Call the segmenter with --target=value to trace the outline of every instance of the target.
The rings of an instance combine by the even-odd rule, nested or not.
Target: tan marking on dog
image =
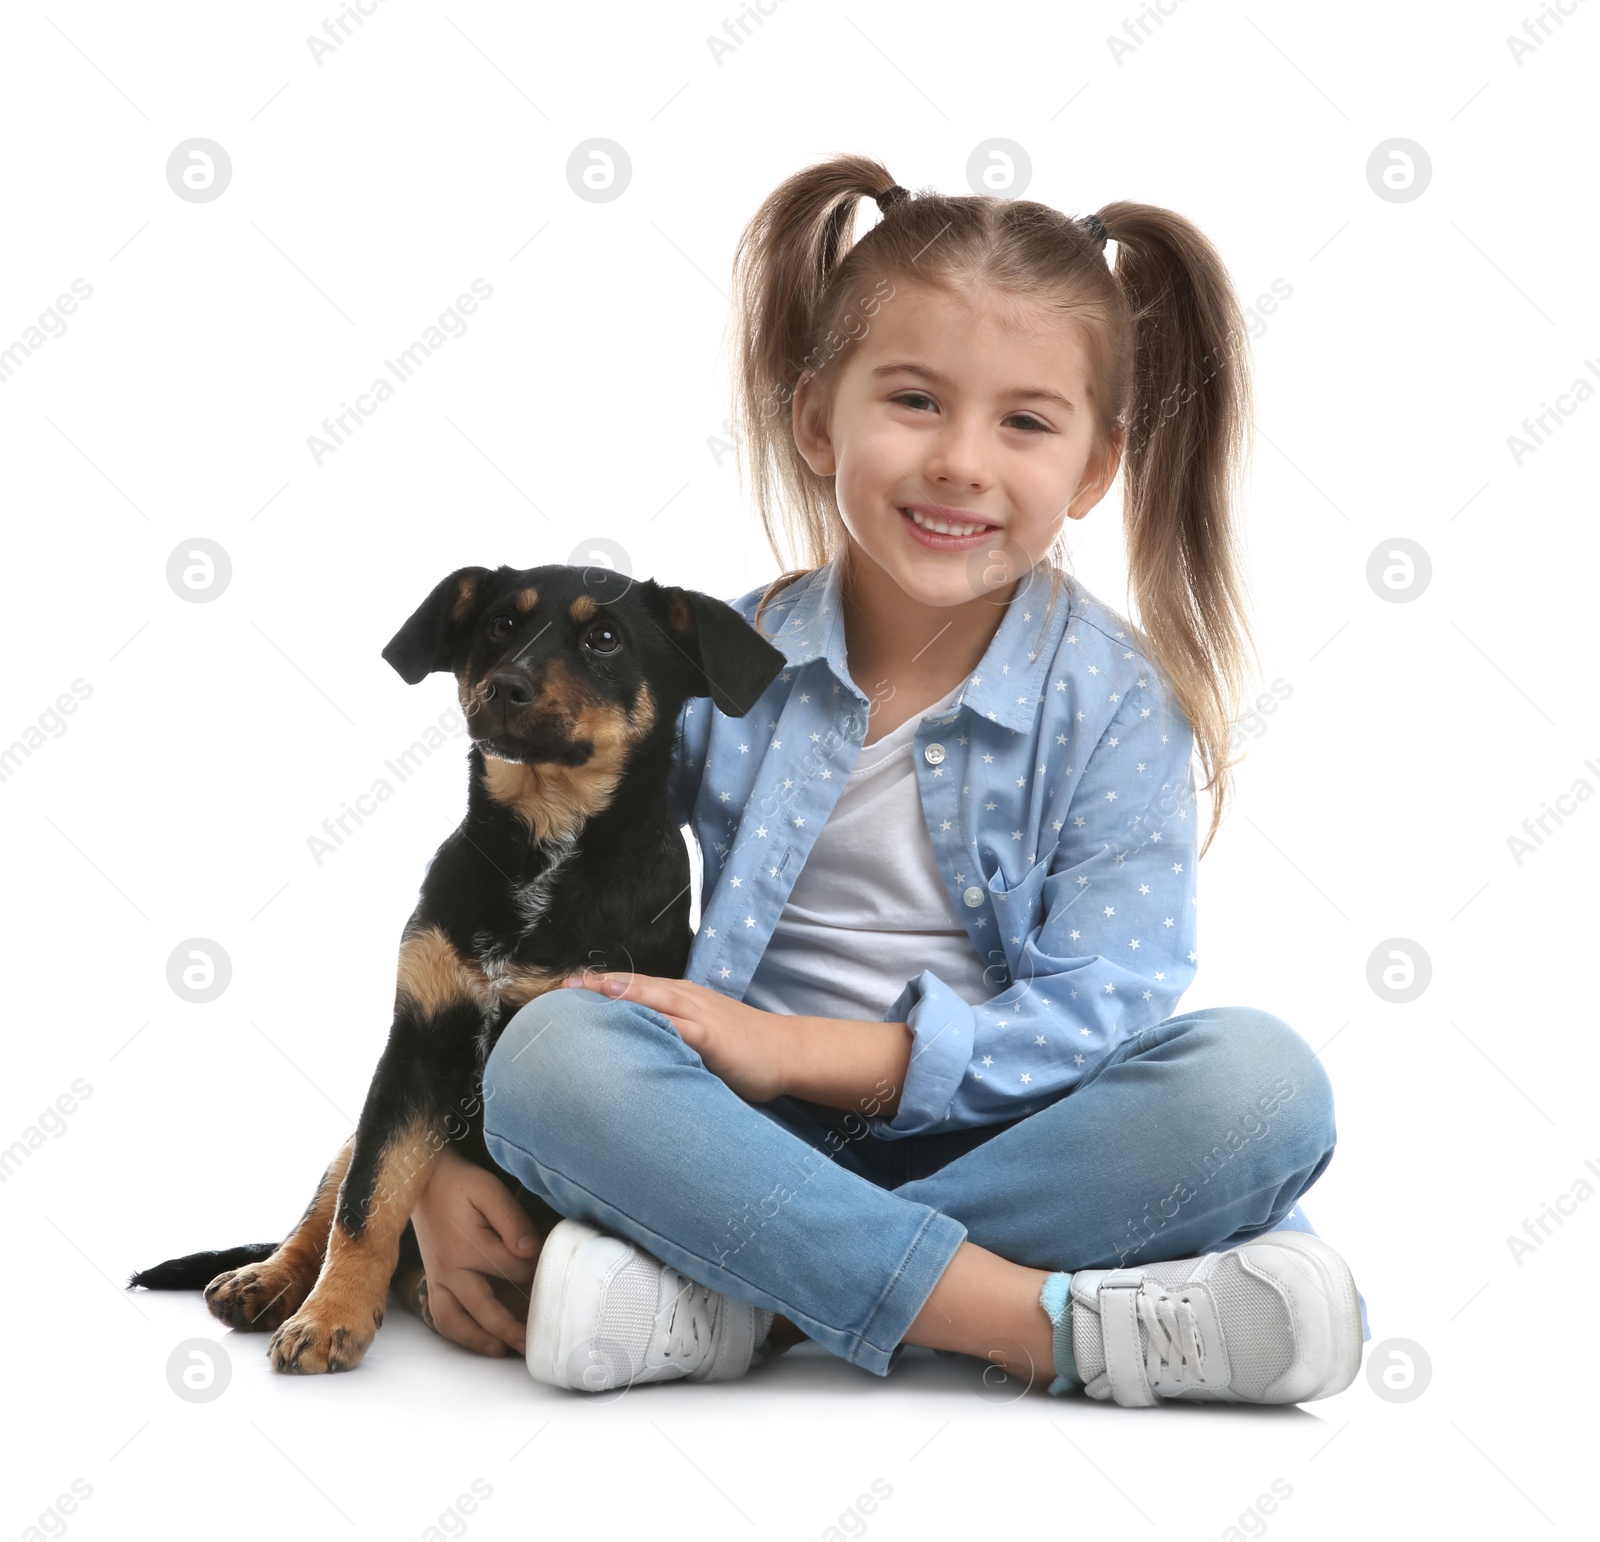
[[[303,1306],[276,1331],[268,1350],[275,1370],[311,1374],[350,1369],[359,1363],[381,1325],[390,1281],[398,1262],[400,1238],[415,1203],[429,1179],[439,1144],[430,1122],[419,1118],[406,1127],[384,1151],[376,1173],[371,1208],[360,1236],[353,1236],[335,1219],[319,1278]]]
[[[290,1235],[268,1259],[217,1275],[204,1289],[208,1309],[218,1320],[244,1331],[272,1331],[299,1309],[314,1287],[325,1256],[339,1188],[349,1164],[354,1146],[353,1138],[344,1144],[324,1173],[311,1202]]]
[[[497,981],[500,1005],[518,1008],[537,997],[560,987],[569,971],[552,971],[523,965],[511,964]]]
[[[648,735],[656,720],[656,705],[647,685],[641,685],[632,712],[613,705],[598,705],[581,700],[574,681],[562,670],[547,678],[541,701],[555,707],[566,721],[569,738],[589,741],[595,746],[589,760],[580,766],[510,763],[485,753],[484,787],[493,800],[515,811],[539,841],[577,833],[586,821],[609,806],[631,750]]]
[[[539,841],[576,833],[588,819],[609,805],[621,773],[596,771],[593,762],[582,767],[507,763],[485,753],[484,785],[491,799],[512,809]]]
[[[586,593],[574,599],[569,608],[572,619],[581,622],[593,619],[597,612],[598,607],[595,598],[591,595]]]
[[[584,710],[595,708],[587,688],[574,674],[565,659],[555,658],[547,663],[540,684],[536,708],[542,714],[555,716],[563,720],[572,737],[589,737],[575,732],[576,719]],[[618,713],[620,709],[610,704],[598,708],[603,712]]]
[[[681,632],[687,633],[693,629],[693,617],[691,605],[682,595],[675,595],[671,601],[669,607],[669,618],[673,626]]]
[[[657,713],[653,695],[647,683],[641,683],[630,716],[630,726],[635,742],[641,741],[655,725]]]
[[[476,596],[477,582],[476,577],[468,575],[459,582],[457,595],[452,607],[452,618],[458,622],[465,620],[473,605]]]
[[[520,591],[515,598],[515,604],[518,611],[522,614],[526,614],[534,609],[539,599],[538,591],[531,586]]]
[[[438,927],[428,927],[406,936],[401,944],[396,995],[409,1001],[426,1014],[432,1016],[465,1001],[485,1009],[492,1004],[492,994],[482,971],[462,958],[445,934]]]

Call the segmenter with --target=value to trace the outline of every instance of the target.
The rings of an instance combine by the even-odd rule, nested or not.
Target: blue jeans
[[[830,1352],[882,1376],[894,1366],[904,1336],[964,1238],[1031,1269],[1062,1271],[1189,1257],[1241,1243],[1276,1227],[1327,1167],[1337,1141],[1328,1076],[1305,1041],[1279,1019],[1254,1008],[1211,1008],[1174,1016],[1127,1039],[1065,1095],[1012,1122],[892,1140],[874,1136],[860,1116],[785,1097],[752,1106],[711,1071],[662,1014],[581,989],[560,989],[531,1001],[508,1024],[485,1070],[485,1133],[493,1159],[559,1212],[630,1240],[699,1283],[785,1316]]]

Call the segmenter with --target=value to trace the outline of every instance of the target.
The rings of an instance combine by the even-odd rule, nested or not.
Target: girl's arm
[[[852,1110],[869,1117],[892,1119],[897,1111],[914,1045],[913,1034],[907,1022],[870,1022],[818,1017],[787,1017],[779,1020],[789,1026],[784,1055],[783,1092],[827,1107]]]
[[[828,1106],[856,1110],[866,1116],[893,1115],[912,1051],[912,1035],[906,1023],[868,1022],[769,1013],[692,982],[628,972],[591,972],[565,980],[567,987],[585,987],[612,998],[634,1001],[667,1017],[687,1045],[741,1097],[758,1104],[789,1093]]]

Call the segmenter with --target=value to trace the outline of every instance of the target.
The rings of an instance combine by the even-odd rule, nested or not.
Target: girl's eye
[[[618,651],[621,645],[620,635],[614,627],[607,623],[598,623],[590,628],[583,638],[583,645],[592,652],[601,655],[610,655]]]
[[[1030,431],[1038,431],[1049,432],[1048,426],[1030,414],[1020,413],[1011,416],[1007,421],[1016,420]]]
[[[932,398],[926,393],[918,391],[901,392],[889,399],[895,403],[906,406],[915,410],[920,410],[919,403],[932,403]]]
[[[492,618],[488,626],[488,632],[490,637],[495,640],[502,640],[509,636],[514,627],[514,620],[510,615],[501,614]]]

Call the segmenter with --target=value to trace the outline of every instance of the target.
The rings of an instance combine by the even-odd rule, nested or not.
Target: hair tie
[[[1102,220],[1096,214],[1090,214],[1082,217],[1080,223],[1086,231],[1102,248],[1107,240],[1107,230]]]
[[[910,196],[909,190],[897,184],[882,192],[872,195],[881,213],[886,213],[899,202]]]

